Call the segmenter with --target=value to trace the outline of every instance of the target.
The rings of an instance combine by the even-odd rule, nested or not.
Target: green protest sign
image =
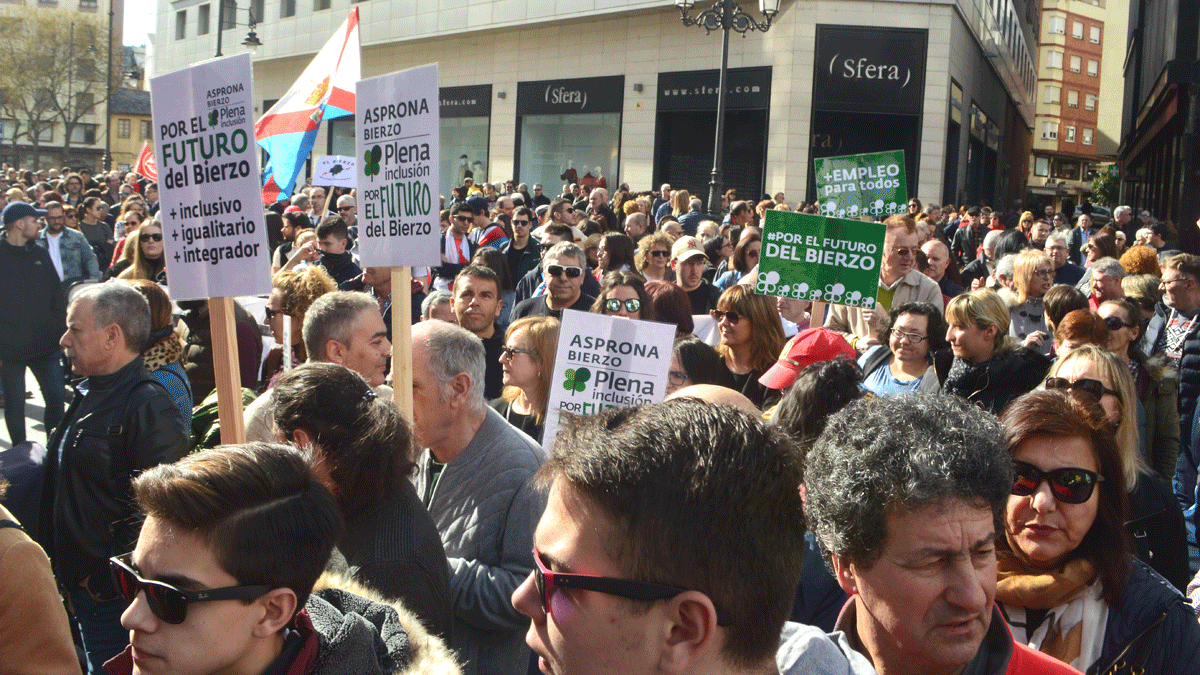
[[[907,194],[904,155],[903,149],[896,151],[814,159],[814,171],[820,211],[824,216],[842,218],[855,218],[861,216],[882,216],[906,212]]]
[[[856,221],[772,210],[768,210],[766,214],[756,291],[762,294],[871,308],[875,306],[886,225],[881,223]]]

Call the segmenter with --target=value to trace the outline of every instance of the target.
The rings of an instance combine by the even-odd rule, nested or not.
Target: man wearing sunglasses
[[[61,590],[68,599],[81,632],[91,672],[99,672],[102,663],[125,647],[128,637],[118,623],[125,604],[112,584],[106,559],[115,551],[129,550],[137,538],[139,525],[127,499],[131,477],[150,467],[182,458],[189,448],[189,432],[170,394],[146,369],[140,353],[150,334],[150,308],[141,294],[125,284],[107,283],[92,286],[77,295],[67,311],[67,328],[60,340],[76,375],[84,376],[64,417],[49,439],[42,483],[38,538],[50,557]]]
[[[432,673],[458,672],[444,646],[396,603],[363,596],[371,591],[340,577],[327,577],[314,589],[342,529],[337,503],[294,447],[272,444],[223,446],[143,473],[133,483],[133,496],[145,520],[133,551],[107,561],[113,583],[129,606],[120,618],[131,645],[104,666],[109,675],[204,675],[216,673],[312,675],[389,672],[411,674],[422,661]]]
[[[989,673],[1065,675],[1077,671],[1014,640],[995,601],[997,578],[996,531],[1014,484],[1011,462],[998,421],[952,396],[935,395],[927,397],[877,398],[853,402],[834,415],[806,459],[807,516],[842,588],[851,596],[835,625],[880,673]]]
[[[434,288],[438,290],[449,290],[457,274],[469,263],[478,248],[478,244],[471,241],[468,235],[474,222],[474,209],[464,201],[457,204],[451,210],[451,223],[449,228],[442,236],[441,244],[442,252],[442,265],[435,269]]]
[[[548,504],[534,535],[535,570],[514,592],[511,603],[531,619],[525,640],[538,656],[541,672],[561,675],[670,673],[676,675],[775,673],[856,675],[873,671],[841,636],[828,636],[814,627],[785,624],[800,577],[804,547],[803,506],[796,486],[803,480],[790,440],[745,412],[684,397],[661,404],[614,410],[572,421],[536,478],[549,491]],[[738,471],[711,471],[713,466],[738,466]]]
[[[595,301],[595,297],[583,293],[582,289],[587,270],[586,255],[582,249],[570,242],[561,242],[548,250],[542,262],[542,267],[545,290],[543,295],[536,295],[518,303],[513,309],[512,320],[529,316],[548,316],[561,319],[563,309],[571,309],[587,312]]]
[[[871,310],[839,304],[830,305],[825,327],[841,333],[861,355],[872,346],[880,344],[876,336],[882,328],[887,328],[889,309],[911,302],[924,302],[942,307],[942,293],[939,285],[916,268],[916,254],[919,250],[919,237],[914,219],[898,214],[885,219],[886,229],[875,310]]]
[[[531,236],[532,227],[536,220],[534,213],[530,208],[522,206],[513,210],[512,221],[512,237],[502,250],[506,257],[510,272],[510,278],[517,282],[523,278],[529,271],[537,268],[540,261],[540,254],[538,250],[538,244]]]

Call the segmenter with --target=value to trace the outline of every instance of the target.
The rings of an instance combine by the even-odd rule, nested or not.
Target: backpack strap
[[[15,521],[8,519],[0,519],[0,529],[9,528],[14,528],[19,530],[24,531],[24,529],[20,524]]]

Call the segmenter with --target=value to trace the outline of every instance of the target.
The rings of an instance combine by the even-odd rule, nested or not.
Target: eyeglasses
[[[530,225],[532,221],[523,219],[513,219],[512,222],[513,225]]]
[[[628,313],[639,312],[641,304],[640,299],[634,298],[628,299],[623,301],[615,298],[605,299],[604,307],[606,311],[611,313],[619,311],[623,305]]]
[[[737,324],[742,317],[738,312],[734,311],[710,310],[710,314],[717,323],[727,318],[731,324]]]
[[[346,206],[341,206],[337,207],[337,211],[339,212],[352,210],[356,206],[350,205]]]
[[[566,277],[572,279],[580,277],[583,273],[582,267],[574,266],[548,265],[545,271],[552,277],[558,277],[565,273]]]
[[[1120,317],[1115,316],[1111,316],[1104,319],[1105,323],[1110,331],[1116,331],[1122,328],[1131,328],[1136,326],[1136,324],[1125,323]]]
[[[282,310],[276,310],[269,307],[264,308],[265,315],[265,319],[269,321],[273,320],[276,316],[280,316],[286,313]]]
[[[452,218],[457,221],[464,222],[469,221],[473,219],[473,217],[469,215],[456,215]]]
[[[272,586],[264,585],[236,586],[190,592],[180,590],[168,584],[141,578],[131,565],[132,552],[123,555],[110,558],[110,569],[115,585],[128,602],[133,602],[141,591],[145,591],[148,605],[155,616],[168,624],[180,624],[186,620],[188,603],[227,600],[254,600],[272,590]]]
[[[1034,274],[1038,276],[1046,279],[1050,279],[1056,276],[1054,269],[1044,269],[1038,269],[1034,271]]]
[[[673,385],[679,387],[684,386],[689,381],[690,377],[686,372],[676,371],[672,370],[668,372],[669,382]]]
[[[670,251],[659,250],[654,250],[649,252],[651,256],[658,258],[659,257],[667,257],[670,255]]]
[[[889,332],[893,335],[906,340],[913,344],[918,344],[927,339],[927,336],[923,336],[915,333],[908,333],[896,328],[891,328]]]
[[[915,256],[918,251],[920,250],[919,247],[898,247],[892,249],[893,253],[898,256],[904,257],[905,256]]]
[[[538,246],[540,252],[544,254],[555,245],[551,243],[543,243]]]
[[[139,235],[139,241],[143,243],[153,240],[153,241],[160,242],[162,241],[163,237],[162,233],[143,233]]]
[[[1020,496],[1028,496],[1037,491],[1043,481],[1047,481],[1056,500],[1070,504],[1080,504],[1089,500],[1097,483],[1104,481],[1104,477],[1098,473],[1079,468],[1066,467],[1044,472],[1034,465],[1015,459],[1013,463],[1015,478],[1011,493]]]
[[[1173,279],[1161,279],[1159,285],[1162,287],[1166,287],[1174,283],[1192,281],[1192,279],[1185,277],[1180,277]]]
[[[595,575],[553,572],[547,568],[539,552],[534,548],[533,557],[536,565],[533,571],[541,602],[543,612],[552,615],[551,607],[555,604],[555,590],[570,588],[593,591],[630,599],[646,601],[656,601],[672,598],[686,591],[686,589],[654,583],[605,577]],[[731,626],[729,618],[717,609],[717,623],[721,626]]]
[[[529,349],[511,348],[506,346],[501,348],[502,353],[501,358],[507,360],[514,359],[516,354],[527,354],[531,356],[536,356],[538,353],[536,349]]]
[[[1098,380],[1090,378],[1080,378],[1073,382],[1061,377],[1053,377],[1045,379],[1045,389],[1063,389],[1073,392],[1083,392],[1098,400],[1105,394],[1110,394],[1119,397],[1119,392],[1107,387]]]

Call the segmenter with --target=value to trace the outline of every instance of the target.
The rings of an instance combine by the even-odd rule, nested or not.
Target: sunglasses
[[[558,277],[565,273],[566,277],[572,279],[580,277],[583,273],[583,268],[576,266],[571,266],[549,265],[546,269],[547,273],[552,277]]]
[[[920,250],[919,247],[900,247],[892,249],[894,254],[901,257],[906,256],[915,256],[918,251]]]
[[[153,241],[160,242],[163,240],[163,235],[160,233],[143,233],[139,235],[139,241],[143,243],[153,240]]]
[[[1125,323],[1120,317],[1115,316],[1111,316],[1104,319],[1106,325],[1110,331],[1116,331],[1122,328],[1131,328],[1136,326],[1136,324]]]
[[[1045,389],[1059,389],[1085,393],[1098,400],[1105,394],[1109,394],[1120,397],[1118,392],[1105,386],[1098,380],[1090,378],[1081,378],[1072,382],[1062,377],[1050,377],[1045,382]]]
[[[539,552],[534,548],[533,557],[536,565],[533,571],[541,602],[543,612],[549,615],[554,613],[550,610],[561,596],[556,594],[554,590],[570,588],[593,591],[630,599],[646,601],[655,601],[672,598],[684,592],[682,588],[646,582],[583,574],[556,573],[547,568]],[[729,619],[718,608],[717,615],[717,623],[721,626],[731,626]],[[561,605],[560,613],[566,608]]]
[[[337,211],[339,212],[352,210],[355,206],[339,206],[341,207],[337,207]]]
[[[657,258],[662,257],[667,257],[670,255],[670,251],[659,250],[650,251],[650,255]]]
[[[1102,475],[1085,469],[1068,467],[1045,472],[1033,465],[1022,461],[1013,460],[1015,478],[1011,493],[1018,496],[1028,496],[1037,491],[1043,481],[1047,481],[1056,500],[1067,504],[1080,504],[1089,500],[1097,483],[1105,480]]]
[[[264,308],[265,315],[265,319],[270,322],[274,317],[283,315],[286,313],[282,310],[276,310],[269,307]]]
[[[529,349],[511,348],[506,346],[501,348],[502,353],[501,358],[507,360],[514,359],[516,354],[527,354],[531,356],[536,356],[538,353],[536,349]]]
[[[734,311],[710,310],[710,314],[714,319],[718,323],[724,319],[728,319],[731,324],[737,324],[740,320],[742,318],[740,314]]]
[[[473,220],[473,216],[463,215],[454,215],[453,219],[460,222],[464,222],[468,221]]]
[[[615,298],[605,300],[604,308],[608,312],[616,312],[620,310],[623,304],[627,312],[633,313],[640,311],[640,299],[635,298],[629,299],[623,301]]]
[[[513,219],[512,222],[513,225],[530,225],[532,221],[523,219]]]
[[[538,248],[541,253],[545,253],[551,249],[555,244],[545,243],[543,244],[539,244]]]
[[[155,616],[168,624],[180,624],[186,620],[188,603],[201,602],[227,600],[254,600],[272,590],[271,586],[263,585],[236,586],[190,592],[180,590],[167,584],[142,578],[131,566],[131,552],[123,555],[110,558],[110,569],[115,585],[128,602],[133,602],[140,592],[145,591],[148,605]]]

